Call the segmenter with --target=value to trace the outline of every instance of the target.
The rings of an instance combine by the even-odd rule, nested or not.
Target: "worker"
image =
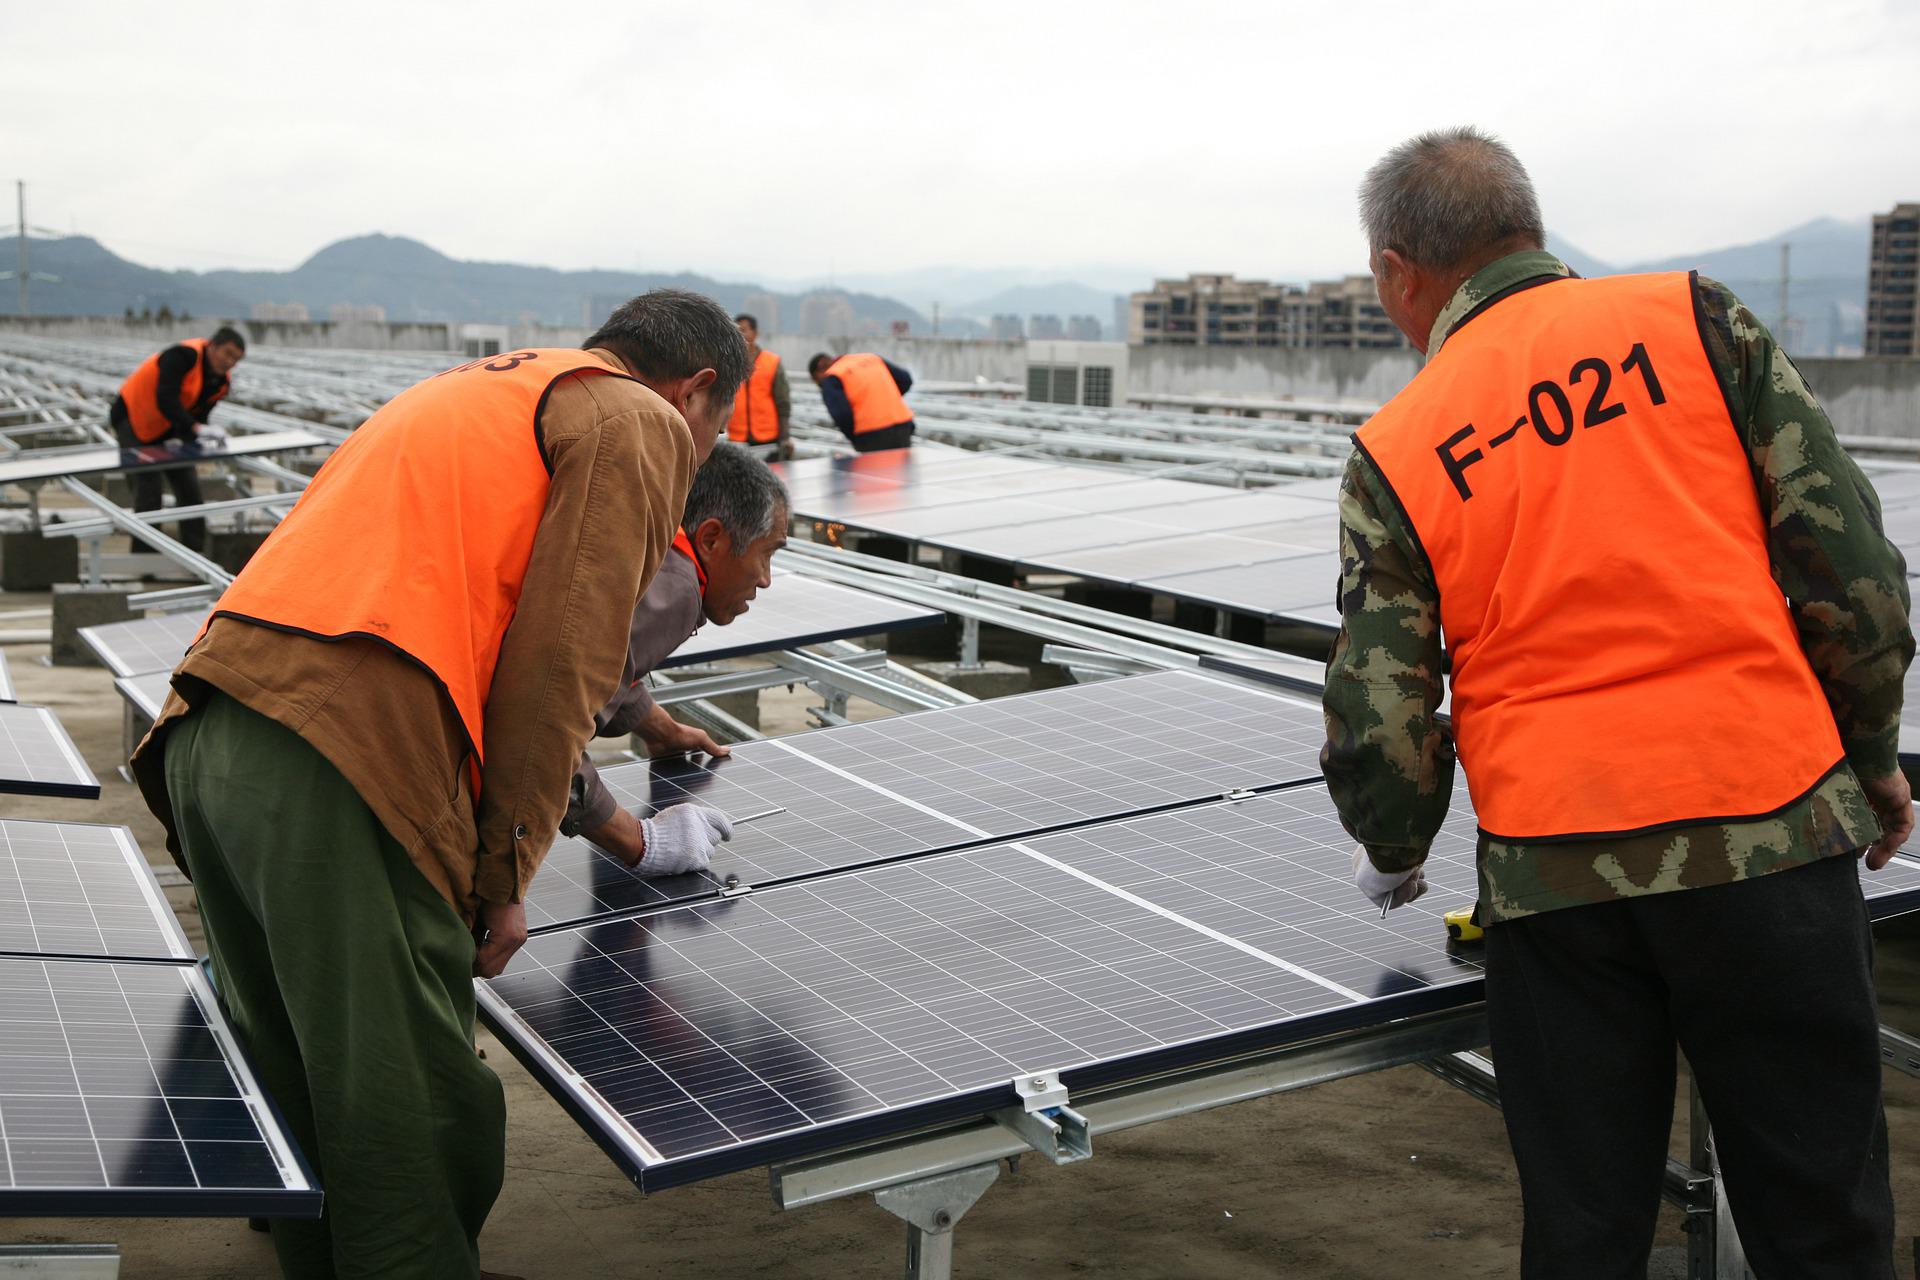
[[[1757,1276],[1891,1277],[1892,1214],[1870,937],[1857,868],[1880,869],[1913,829],[1912,798],[1895,759],[1903,674],[1914,652],[1904,560],[1882,535],[1877,499],[1784,350],[1728,288],[1682,271],[1581,280],[1548,251],[1532,182],[1506,145],[1471,128],[1423,134],[1391,150],[1365,177],[1360,203],[1381,305],[1427,363],[1358,433],[1339,494],[1343,622],[1326,671],[1324,774],[1356,849],[1353,876],[1383,912],[1423,892],[1422,863],[1448,809],[1457,747],[1480,827],[1478,920],[1485,925],[1486,1002],[1502,1105],[1525,1204],[1522,1274],[1563,1280],[1645,1274],[1669,1146],[1678,1042],[1711,1118],[1729,1206]],[[1450,659],[1451,728],[1436,715]]]
[[[473,977],[497,976],[527,936],[523,896],[558,829],[574,764],[620,673],[632,610],[670,548],[694,471],[723,427],[748,361],[728,314],[698,294],[659,289],[622,304],[582,349],[525,349],[477,359],[427,379],[390,400],[334,452],[290,512],[215,604],[207,626],[174,672],[167,704],[131,761],[139,787],[196,888],[219,994],[261,1075],[327,1189],[322,1220],[273,1224],[275,1248],[287,1276],[476,1277],[477,1238],[504,1174],[504,1105],[499,1081],[473,1052]],[[645,828],[643,857],[694,857],[730,833],[722,814],[691,807],[661,812]]]
[[[146,358],[123,383],[110,408],[110,423],[123,450],[178,441],[181,446],[194,444],[216,403],[228,394],[232,369],[245,357],[246,341],[237,329],[221,326],[208,338],[186,339]],[[159,510],[163,505],[161,489],[163,473],[179,506],[198,506],[204,498],[192,463],[159,470],[136,470],[130,475],[135,511]],[[196,552],[204,550],[206,530],[204,519],[178,522],[178,540]]]
[[[753,370],[737,394],[727,431],[729,441],[756,448],[767,459],[790,459],[793,455],[790,433],[790,391],[784,367],[778,355],[759,346],[757,319],[745,313],[735,316],[735,322],[747,344]]]
[[[915,428],[914,419],[903,398],[912,385],[910,372],[874,353],[852,353],[835,358],[821,352],[810,359],[809,372],[834,423],[859,453],[910,447]]]
[[[632,615],[625,670],[611,700],[596,715],[593,728],[598,738],[638,734],[652,757],[691,752],[723,757],[731,752],[700,729],[677,721],[648,692],[645,677],[692,635],[703,620],[723,627],[747,611],[758,590],[771,585],[771,558],[787,542],[788,500],[783,486],[766,465],[741,447],[719,445],[696,473],[672,548]],[[568,807],[559,829],[564,836],[581,834],[647,877],[706,869],[708,849],[691,846],[675,861],[660,850],[647,851],[642,821],[620,807],[584,752],[575,770]]]

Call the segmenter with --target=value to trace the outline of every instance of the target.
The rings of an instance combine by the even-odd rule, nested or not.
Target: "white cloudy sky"
[[[1026,3],[682,0],[595,5],[204,1],[184,5],[0,0],[0,178],[29,181],[30,222],[91,234],[130,258],[158,266],[287,268],[338,237],[375,230],[418,237],[457,257],[791,278],[939,265],[1215,269],[1291,277],[1361,269],[1352,190],[1367,164],[1393,142],[1424,128],[1472,121],[1506,136],[1532,168],[1553,228],[1598,257],[1622,262],[1755,239],[1818,215],[1857,216],[1920,193],[1920,0],[1701,0],[1571,5],[1497,0]]]

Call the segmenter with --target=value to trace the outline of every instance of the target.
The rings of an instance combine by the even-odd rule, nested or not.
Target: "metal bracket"
[[[1012,1083],[1022,1105],[1000,1109],[991,1114],[996,1121],[1017,1134],[1038,1152],[1058,1166],[1092,1157],[1091,1138],[1088,1119],[1068,1104],[1068,1092],[1056,1073],[1042,1073],[1016,1078]]]
[[[717,895],[722,898],[735,898],[745,896],[754,892],[754,885],[741,883],[735,875],[729,875]]]
[[[878,1190],[873,1194],[877,1205],[908,1223],[907,1274],[908,1280],[949,1280],[952,1275],[953,1229],[999,1176],[998,1162],[971,1167]]]
[[[1883,1066],[1892,1068],[1910,1076],[1920,1078],[1920,1041],[1906,1035],[1889,1027],[1882,1025],[1879,1029],[1881,1053]]]

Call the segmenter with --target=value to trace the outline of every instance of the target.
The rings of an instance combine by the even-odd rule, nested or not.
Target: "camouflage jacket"
[[[1731,882],[1857,850],[1879,836],[1879,825],[1856,778],[1894,772],[1904,672],[1914,652],[1904,561],[1882,534],[1880,506],[1871,484],[1848,456],[1795,366],[1749,310],[1725,287],[1703,278],[1696,284],[1704,345],[1739,420],[1768,529],[1773,575],[1791,607],[1803,648],[1830,702],[1847,762],[1805,799],[1772,818],[1578,842],[1517,843],[1479,839],[1479,918],[1487,923],[1616,898]],[[1348,462],[1340,495],[1343,625],[1329,660],[1324,701],[1329,740],[1323,752],[1324,773],[1345,825],[1382,871],[1420,865],[1446,814],[1455,777],[1451,731],[1439,715],[1443,661],[1437,587],[1415,539],[1377,472],[1357,449]],[[1572,274],[1556,257],[1537,251],[1507,256],[1472,276],[1437,317],[1429,347],[1434,352],[1478,303],[1535,278]]]

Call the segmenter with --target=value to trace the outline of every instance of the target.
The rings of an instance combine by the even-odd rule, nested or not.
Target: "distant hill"
[[[127,307],[245,318],[255,302],[304,303],[318,320],[335,304],[379,304],[392,321],[580,324],[599,321],[613,302],[654,287],[679,287],[706,294],[731,311],[742,310],[748,295],[770,293],[756,284],[721,281],[693,273],[638,273],[600,270],[562,271],[544,267],[456,260],[412,239],[374,234],[332,243],[291,271],[162,271],[128,262],[86,236],[32,241],[33,269],[60,276],[59,283],[35,283],[33,305],[38,314],[121,314]],[[891,297],[854,292],[844,294],[858,328],[885,334],[895,321],[907,321],[917,333],[930,327],[924,315]],[[804,295],[774,293],[781,306],[781,329],[797,332]],[[13,289],[0,290],[0,315],[16,311]],[[0,238],[0,261],[12,262],[14,241]]]
[[[1832,354],[1837,347],[1858,350],[1862,341],[1862,312],[1865,299],[1871,229],[1870,219],[1843,220],[1822,217],[1759,241],[1618,266],[1600,262],[1550,233],[1547,245],[1580,274],[1588,276],[1693,269],[1733,289],[1762,322],[1778,331],[1782,244],[1790,245],[1789,331],[1779,335],[1791,352],[1804,355]]]

